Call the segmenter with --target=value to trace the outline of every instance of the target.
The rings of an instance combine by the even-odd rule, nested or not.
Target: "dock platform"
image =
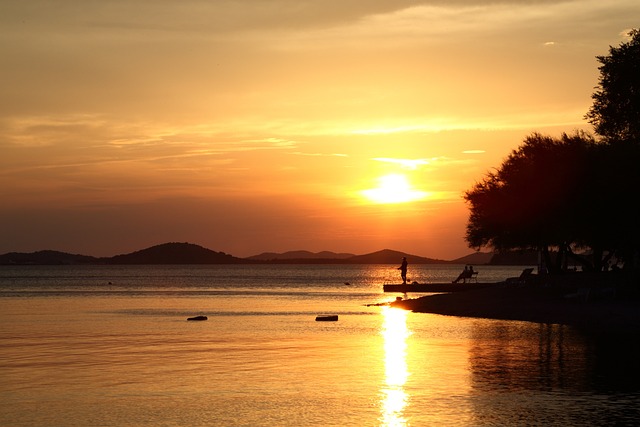
[[[423,283],[425,284],[417,283],[413,283],[409,284],[383,284],[383,292],[412,293],[444,293],[464,291],[489,287],[497,285],[499,283]]]

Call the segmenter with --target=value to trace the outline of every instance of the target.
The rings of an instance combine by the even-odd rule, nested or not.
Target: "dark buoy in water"
[[[197,316],[193,317],[187,318],[188,321],[203,321],[208,320],[208,317],[206,316]]]
[[[315,320],[318,321],[337,321],[338,319],[338,315],[318,315]]]

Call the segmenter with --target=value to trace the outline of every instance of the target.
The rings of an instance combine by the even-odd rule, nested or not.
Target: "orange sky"
[[[555,135],[589,127],[584,120],[598,76],[596,57],[624,40],[624,31],[640,24],[640,4],[637,0],[521,1],[302,1],[298,0],[192,1],[37,1],[0,3],[0,111],[0,253],[49,249],[107,257],[170,241],[190,242],[243,257],[267,251],[307,250],[364,253],[389,248],[432,258],[452,259],[471,253],[463,239],[469,209],[460,197],[534,131]]]

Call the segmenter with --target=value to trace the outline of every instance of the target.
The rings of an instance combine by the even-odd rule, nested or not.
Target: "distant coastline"
[[[633,288],[618,286],[607,278],[611,276],[611,271],[608,276],[598,276],[597,287],[588,274],[575,273],[557,278],[558,282],[553,286],[544,286],[536,280],[523,285],[519,280],[488,284],[461,290],[461,285],[448,284],[452,288],[433,295],[410,299],[406,298],[391,302],[392,305],[416,312],[467,317],[527,321],[541,323],[570,325],[591,330],[640,332],[640,294]],[[0,256],[0,266],[75,265],[203,265],[225,264],[244,265],[269,264],[398,264],[405,255],[411,264],[429,264],[438,265],[455,264],[532,266],[536,264],[534,254],[505,254],[475,253],[465,257],[452,260],[430,259],[387,249],[363,255],[326,252],[291,251],[283,254],[266,253],[247,258],[239,258],[223,252],[218,252],[190,243],[166,243],[130,253],[103,258],[46,250],[29,253],[11,252]],[[590,301],[566,297],[572,294],[578,294],[580,289],[590,288],[593,292]],[[598,297],[596,293],[614,287],[616,292]]]
[[[392,264],[399,263],[403,256],[408,258],[410,264],[455,264],[492,265],[535,265],[535,254],[514,254],[507,256],[500,254],[477,252],[464,257],[452,260],[432,259],[389,249],[385,249],[367,254],[361,255],[325,251],[316,253],[305,251],[293,251],[282,253],[265,253],[245,258],[241,258],[228,254],[211,250],[195,244],[170,242],[154,246],[127,254],[116,255],[112,257],[96,257],[50,250],[43,250],[29,253],[11,252],[0,255],[0,265],[146,265],[189,264],[197,265],[210,264]]]

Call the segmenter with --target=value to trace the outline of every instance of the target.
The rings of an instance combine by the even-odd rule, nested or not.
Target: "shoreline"
[[[461,317],[482,318],[500,320],[526,321],[537,323],[568,325],[591,331],[614,332],[629,332],[640,333],[640,302],[634,299],[625,299],[621,297],[596,298],[592,300],[585,300],[575,293],[573,298],[567,298],[567,289],[532,285],[516,286],[503,282],[496,284],[458,292],[440,293],[432,295],[393,301],[389,305],[420,313],[428,313]]]

